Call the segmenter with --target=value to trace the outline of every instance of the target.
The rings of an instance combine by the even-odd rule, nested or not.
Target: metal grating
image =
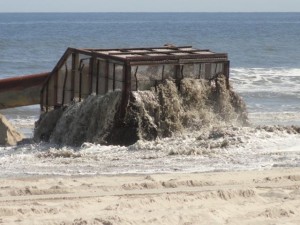
[[[142,48],[98,49],[86,49],[68,48],[57,64],[47,78],[43,86],[41,93],[41,109],[47,111],[59,107],[67,105],[74,101],[80,101],[92,94],[101,95],[117,90],[122,91],[121,115],[125,113],[127,104],[131,91],[146,90],[156,87],[158,83],[165,79],[171,79],[178,83],[183,78],[205,79],[212,80],[220,74],[224,74],[227,78],[227,85],[229,88],[229,61],[226,53],[216,53],[206,49],[197,49],[190,46],[182,46],[178,47],[169,45],[164,47]]]
[[[211,51],[207,49],[197,49],[190,46],[178,46],[180,47],[172,46],[165,46],[163,47],[136,48],[111,49],[80,49],[83,51],[98,55],[99,57],[104,56],[108,59],[114,60],[118,60],[124,62],[130,63],[130,61],[157,61],[183,59],[211,58],[222,58],[227,59],[227,53],[216,53]]]

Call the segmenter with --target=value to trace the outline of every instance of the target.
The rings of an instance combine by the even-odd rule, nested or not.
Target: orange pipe
[[[3,79],[0,80],[0,109],[12,108],[17,107],[31,105],[40,104],[40,92],[43,84],[50,73],[46,72],[47,73],[42,73],[22,76]]]

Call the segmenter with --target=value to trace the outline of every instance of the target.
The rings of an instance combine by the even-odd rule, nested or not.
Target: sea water
[[[230,82],[236,92],[241,95],[247,104],[251,127],[229,127],[221,129],[222,137],[208,142],[201,141],[201,130],[196,129],[153,141],[139,141],[130,147],[106,146],[86,142],[80,147],[59,146],[47,143],[36,143],[26,144],[15,147],[0,147],[0,176],[38,175],[57,174],[61,175],[172,172],[192,172],[261,169],[276,167],[300,167],[300,135],[286,126],[300,126],[300,50],[299,46],[300,40],[300,13],[42,13],[10,14],[2,13],[0,17],[0,78],[51,71],[67,47],[95,48],[150,47],[171,43],[175,45],[191,45],[197,48],[208,49],[217,52],[227,52],[231,61]],[[28,137],[32,137],[34,124],[39,116],[39,106],[31,106],[0,111]],[[230,142],[228,146],[218,147],[217,141]]]

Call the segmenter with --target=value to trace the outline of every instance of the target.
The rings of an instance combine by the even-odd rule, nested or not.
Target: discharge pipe
[[[40,92],[43,85],[50,73],[49,71],[44,73],[34,74],[15,77],[3,79],[0,79],[0,110],[3,109],[18,107],[22,106],[35,105],[40,103]]]

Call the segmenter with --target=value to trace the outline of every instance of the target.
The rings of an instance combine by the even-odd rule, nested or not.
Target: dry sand
[[[5,178],[0,179],[0,223],[5,224],[101,224],[105,225],[118,224],[180,224],[184,225],[199,224],[300,224],[300,168],[290,169],[281,168],[267,171],[205,173],[133,175],[100,176],[88,177],[39,177]]]

